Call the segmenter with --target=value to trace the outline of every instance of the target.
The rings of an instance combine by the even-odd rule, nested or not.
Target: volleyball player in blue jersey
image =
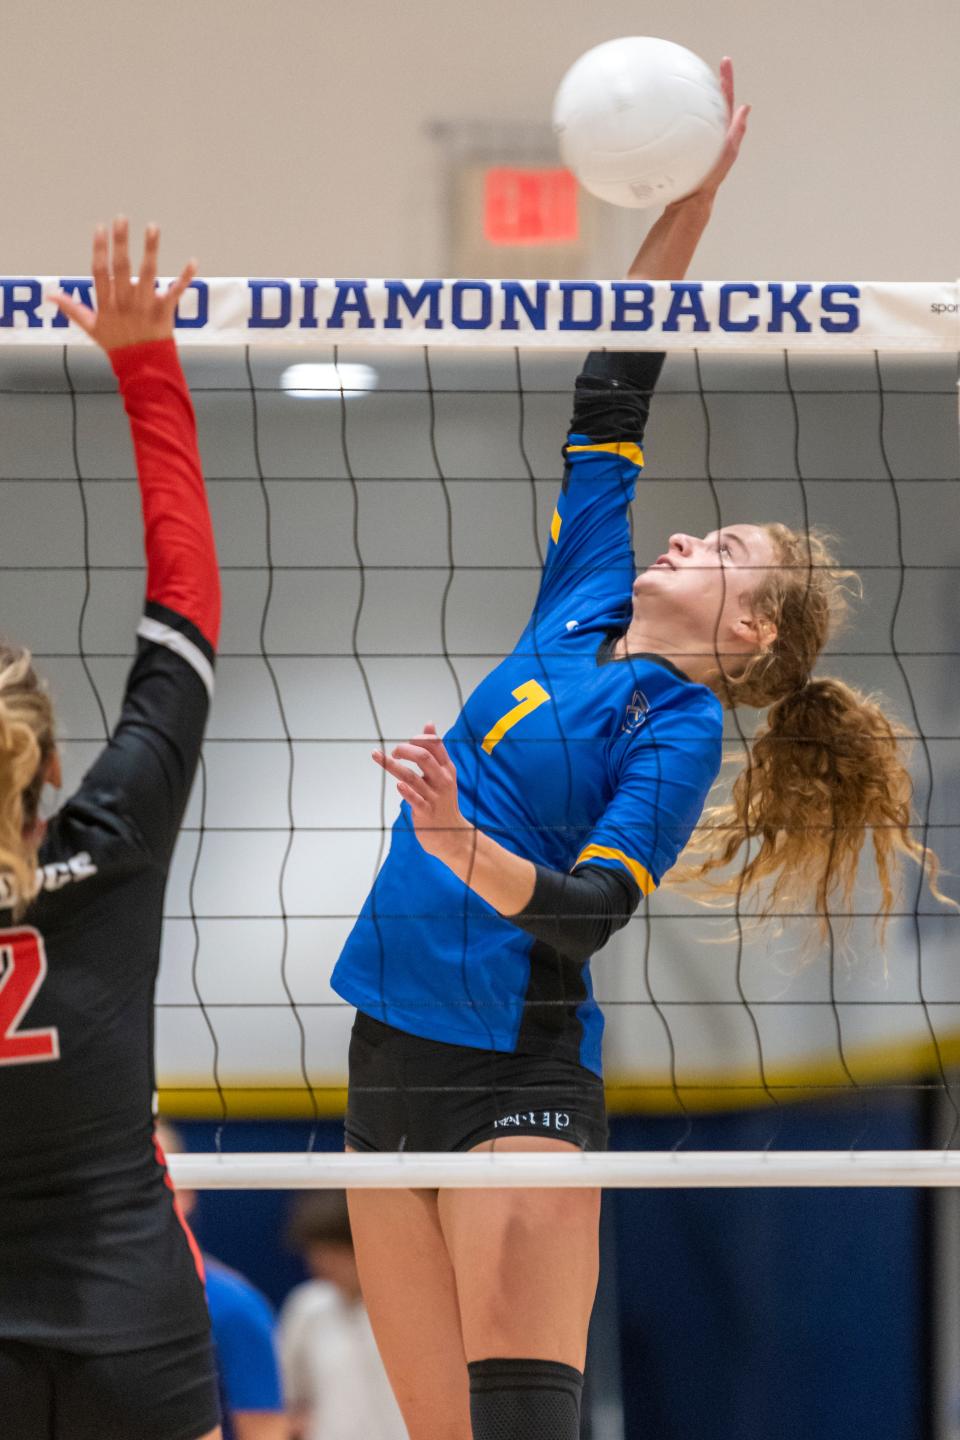
[[[602,1018],[592,995],[588,959],[652,892],[689,842],[702,880],[731,860],[749,835],[761,841],[728,891],[766,881],[775,904],[815,891],[818,904],[852,884],[867,827],[872,827],[887,911],[892,901],[889,866],[904,855],[929,858],[910,836],[910,785],[888,720],[876,706],[836,680],[810,677],[842,600],[842,581],[823,542],[776,525],[736,524],[699,538],[677,532],[655,564],[636,576],[627,514],[643,459],[640,447],[662,355],[593,354],[577,382],[564,478],[534,612],[513,652],[480,684],[443,740],[432,728],[375,760],[395,778],[403,802],[388,856],[334,971],[334,988],[359,1008],[351,1041],[346,1144],[357,1150],[598,1149],[607,1141],[600,1052]],[[599,1192],[584,1190],[357,1191],[349,1201],[365,1301],[412,1440],[571,1440],[578,1435],[586,1337],[597,1280]],[[698,193],[669,207],[651,231],[629,273],[633,279],[679,279],[684,273],[745,132],[747,108],[734,109],[731,65],[721,66],[731,123],[723,157]],[[769,710],[746,773],[691,842],[721,760],[722,710],[737,703]]]

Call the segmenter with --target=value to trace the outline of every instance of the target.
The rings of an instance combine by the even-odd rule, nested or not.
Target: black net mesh
[[[163,1104],[173,1113],[219,1116],[336,1113],[342,1105],[350,1011],[329,988],[330,971],[384,854],[396,799],[368,752],[414,734],[428,718],[444,730],[478,680],[513,646],[530,613],[562,467],[560,456],[580,354],[355,348],[309,356],[329,368],[320,396],[294,398],[280,380],[303,351],[185,350],[224,576],[225,618],[214,708],[202,763],[171,873],[156,1015]],[[670,357],[654,402],[633,525],[638,564],[649,564],[675,529],[696,534],[744,519],[824,527],[839,538],[840,560],[863,576],[864,601],[817,668],[884,695],[915,738],[916,836],[957,869],[960,744],[955,595],[958,574],[956,356],[720,356],[706,352]],[[607,1016],[606,1066],[611,1107],[683,1112],[895,1086],[946,1089],[960,1044],[960,984],[955,969],[959,916],[932,899],[920,872],[909,874],[884,952],[876,941],[877,890],[867,866],[847,926],[811,945],[816,915],[783,916],[779,937],[757,936],[745,916],[708,913],[669,887],[650,899],[594,963],[595,990]],[[92,350],[0,350],[1,631],[32,649],[55,694],[68,787],[79,779],[116,713],[140,611],[143,579],[139,516],[126,423],[107,367]],[[741,755],[757,719],[749,710],[728,717],[728,751]]]

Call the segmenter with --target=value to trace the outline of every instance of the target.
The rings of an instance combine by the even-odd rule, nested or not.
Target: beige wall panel
[[[85,270],[90,224],[122,208],[139,224],[154,217],[164,223],[169,262],[196,251],[206,274],[430,274],[447,268],[445,195],[431,123],[482,119],[543,125],[560,75],[583,49],[618,34],[647,32],[685,43],[715,63],[725,51],[736,57],[741,94],[755,105],[747,150],[696,262],[699,275],[713,277],[853,276],[889,280],[952,278],[960,267],[960,192],[954,180],[960,128],[956,84],[960,13],[956,0],[808,0],[787,6],[763,0],[601,0],[512,0],[331,3],[327,0],[168,0],[147,4],[140,0],[4,0],[0,13],[3,204],[0,208],[0,271],[11,274]],[[626,263],[644,224],[628,212],[611,212],[609,234],[597,250],[596,270],[614,273]]]

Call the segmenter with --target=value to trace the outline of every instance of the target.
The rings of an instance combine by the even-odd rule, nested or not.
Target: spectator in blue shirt
[[[289,1432],[285,1415],[275,1340],[275,1318],[269,1302],[246,1278],[205,1253],[206,1292],[216,1353],[220,1385],[223,1440],[288,1440]],[[180,1153],[184,1148],[179,1134],[166,1122],[159,1122],[156,1133],[164,1153]],[[178,1198],[184,1214],[189,1217],[196,1204],[196,1192],[178,1189]]]

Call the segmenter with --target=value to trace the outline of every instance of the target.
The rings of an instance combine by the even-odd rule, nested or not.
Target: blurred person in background
[[[380,1358],[361,1293],[345,1196],[342,1191],[314,1191],[297,1198],[288,1230],[288,1244],[301,1255],[312,1278],[292,1291],[282,1307],[279,1324],[279,1345],[292,1440],[407,1440],[407,1432]]]
[[[245,1277],[203,1252],[205,1281],[219,1377],[223,1440],[289,1440],[275,1339],[275,1318],[268,1300]],[[165,1154],[181,1154],[185,1148],[179,1132],[166,1121],[159,1121],[156,1128],[157,1141]],[[178,1187],[177,1196],[184,1217],[189,1217],[196,1207],[196,1192]]]

